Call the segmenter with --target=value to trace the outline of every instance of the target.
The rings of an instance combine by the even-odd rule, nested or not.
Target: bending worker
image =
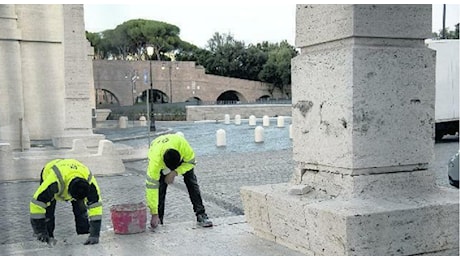
[[[102,208],[100,192],[98,185],[95,178],[87,167],[80,162],[74,159],[56,159],[47,163],[42,170],[41,174],[40,185],[34,194],[30,204],[30,215],[32,227],[35,235],[39,241],[50,243],[54,241],[55,215],[56,201],[71,201],[76,227],[76,234],[89,234],[88,238],[84,243],[84,245],[99,243],[99,239],[102,216]]]
[[[177,175],[183,176],[195,214],[197,218],[197,224],[203,227],[211,227],[213,224],[208,218],[203,205],[199,187],[196,176],[194,173],[195,161],[195,155],[193,150],[187,140],[181,134],[166,134],[158,137],[152,141],[149,149],[148,156],[149,162],[148,162],[146,186],[146,199],[151,215],[151,220],[150,224],[152,229],[155,229],[159,223],[163,224],[166,192],[168,184],[173,183],[174,179]]]

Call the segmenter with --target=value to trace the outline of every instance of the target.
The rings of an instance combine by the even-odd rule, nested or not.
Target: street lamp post
[[[173,103],[172,88],[172,62],[168,62],[169,76],[169,95],[170,103]],[[163,63],[162,66],[162,70],[166,69],[165,68],[165,63]],[[179,68],[177,64],[176,65],[176,70],[180,69]]]
[[[150,124],[150,131],[156,131],[155,121],[154,112],[154,108],[155,96],[153,93],[152,67],[152,63],[151,59],[154,50],[152,46],[148,46],[147,49],[147,53],[149,57],[150,79],[150,92],[148,93],[147,102],[148,104],[150,99],[152,103],[150,107],[150,118],[149,116]],[[149,99],[151,94],[153,98]]]

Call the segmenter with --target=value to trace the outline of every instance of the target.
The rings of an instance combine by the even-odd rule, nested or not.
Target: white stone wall
[[[18,18],[18,26],[22,32],[22,37],[20,53],[21,66],[22,66],[21,77],[23,81],[24,104],[25,122],[29,130],[31,139],[40,140],[49,139],[53,136],[61,134],[64,128],[65,103],[64,102],[64,68],[63,47],[62,43],[63,39],[63,25],[62,21],[63,15],[62,5],[16,5],[16,11]]]
[[[27,148],[30,146],[27,129],[24,129],[23,143],[20,145],[20,118],[24,119],[23,93],[22,88],[23,84],[22,80],[21,51],[21,47],[19,41],[21,38],[21,31],[18,27],[15,5],[6,5],[0,5],[0,52],[1,56],[0,61],[0,141],[9,142],[14,148],[18,148],[22,147]],[[23,122],[22,127],[26,126]]]

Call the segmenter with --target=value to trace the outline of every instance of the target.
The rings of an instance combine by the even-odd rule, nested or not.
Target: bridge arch
[[[193,97],[189,97],[185,102],[192,104],[201,104],[202,100],[198,97],[194,96]]]
[[[220,94],[217,98],[217,103],[234,103],[242,101],[245,102],[246,100],[243,95],[239,92],[234,90],[229,90]]]
[[[256,101],[266,101],[271,99],[271,96],[269,95],[263,95],[259,97]]]
[[[147,95],[149,95],[149,102],[152,102],[153,99],[153,103],[167,103],[169,102],[169,98],[167,95],[167,94],[160,90],[156,89],[148,89],[143,91],[136,101],[136,103],[142,102],[146,102]]]
[[[120,105],[120,103],[119,99],[114,93],[109,90],[105,89],[96,89],[96,103],[99,105],[103,105],[108,104],[113,105]]]

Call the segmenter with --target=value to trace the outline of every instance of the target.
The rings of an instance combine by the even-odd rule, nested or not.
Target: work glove
[[[88,238],[84,243],[84,245],[97,244],[99,243],[99,239],[101,226],[101,220],[94,220],[89,222],[90,226],[90,230],[89,228],[90,234]]]
[[[36,236],[38,241],[49,243],[50,241],[50,237],[46,228],[46,223],[44,218],[40,219],[32,219],[31,217],[30,221],[34,232],[34,236]]]
[[[174,178],[177,176],[177,172],[176,171],[172,171],[165,176],[165,181],[167,185],[168,183],[168,185],[174,182]]]
[[[158,225],[160,221],[158,214],[152,214],[151,216],[150,227],[153,229],[155,229]]]

